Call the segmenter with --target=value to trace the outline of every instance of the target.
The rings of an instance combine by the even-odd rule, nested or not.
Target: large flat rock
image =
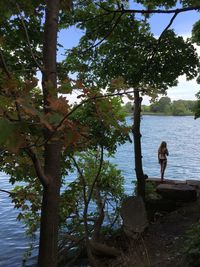
[[[165,184],[159,184],[156,189],[159,194],[165,199],[167,199],[181,201],[187,202],[194,201],[197,199],[197,192],[195,188],[187,184],[169,184],[163,183]]]
[[[196,189],[200,190],[200,180],[186,180],[186,183],[191,186],[195,187]]]
[[[169,179],[164,179],[163,183],[162,181],[161,183],[161,179],[157,178],[149,178],[145,181],[148,182],[152,182],[156,184],[162,184],[160,183],[165,184],[186,184],[186,180]]]

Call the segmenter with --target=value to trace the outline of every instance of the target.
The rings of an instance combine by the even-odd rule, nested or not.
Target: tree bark
[[[137,182],[137,194],[140,195],[145,201],[145,180],[143,170],[142,161],[141,142],[140,124],[141,120],[141,108],[142,96],[141,98],[139,92],[136,88],[136,90],[134,90],[134,123],[132,131],[133,132],[134,142],[135,162],[135,167]]]
[[[44,173],[50,182],[45,186],[43,188],[43,196],[41,214],[40,239],[39,246],[39,250],[38,267],[56,267],[57,265],[58,218],[59,199],[61,179],[61,168],[60,164],[61,154],[61,145],[59,140],[54,140],[45,144],[44,151]],[[48,97],[53,95],[55,98],[57,95],[57,83],[56,60],[57,41],[59,8],[60,0],[47,0],[46,5],[44,33],[43,54],[43,64],[42,81],[44,105],[44,113],[50,112],[48,105]],[[52,133],[48,130],[44,130],[44,137],[46,141]]]
[[[39,251],[38,266],[41,267],[57,267],[57,250],[58,228],[58,211],[59,205],[60,183],[61,179],[60,178],[60,145],[56,143],[48,145],[45,149],[45,173],[49,178],[50,182],[43,190],[43,196],[41,214],[40,240],[39,247]]]
[[[104,207],[105,205],[100,193],[100,190],[98,182],[97,181],[96,188],[96,197],[98,212],[99,215],[98,216],[95,220],[94,227],[93,236],[92,240],[96,242],[99,242],[101,238],[100,234],[101,232],[102,225],[105,217]]]

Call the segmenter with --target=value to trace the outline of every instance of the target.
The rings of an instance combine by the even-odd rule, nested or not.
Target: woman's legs
[[[163,182],[164,178],[164,173],[167,165],[167,161],[165,160],[166,161],[162,161],[161,164],[161,182]]]

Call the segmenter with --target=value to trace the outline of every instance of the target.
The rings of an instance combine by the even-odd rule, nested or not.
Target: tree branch
[[[83,174],[83,173],[79,167],[77,161],[76,163],[76,159],[72,156],[71,157],[78,172],[83,183],[83,190],[84,198],[84,202],[87,203],[86,189],[85,191],[86,188],[86,185],[85,178]]]
[[[162,38],[165,33],[170,27],[179,13],[177,11],[172,17],[169,23],[165,28],[160,35],[158,39],[157,47],[158,47],[160,43]]]
[[[144,92],[147,90],[143,89],[137,88],[136,89],[128,91],[113,93],[102,95],[96,95],[92,97],[87,98],[89,99],[84,100],[79,104],[74,107],[70,112],[65,115],[51,133],[47,139],[46,139],[41,143],[37,145],[34,144],[23,147],[23,149],[35,147],[40,147],[44,145],[49,142],[56,133],[61,126],[62,126],[66,119],[70,117],[76,110],[85,104],[93,100],[106,98],[109,97],[119,96],[132,94],[133,93],[136,91]]]
[[[123,14],[122,12],[116,20],[113,26],[107,34],[100,40],[95,44],[89,47],[89,48],[84,51],[80,52],[81,53],[85,53],[91,49],[92,49],[98,46],[104,41],[106,40],[106,37],[107,39],[116,27],[118,24],[120,20],[123,15]],[[112,19],[113,21],[115,17],[115,12]]]
[[[110,11],[107,12],[102,14],[99,14],[92,17],[93,14],[89,13],[88,12],[88,17],[90,18],[84,19],[78,20],[78,19],[74,21],[75,23],[82,22],[83,23],[88,22],[94,20],[98,18],[100,18],[104,16],[110,15]]]
[[[3,68],[8,78],[11,78],[11,75],[6,64],[2,50],[0,48],[0,56],[2,68]]]
[[[93,100],[105,98],[109,97],[118,96],[127,95],[135,92],[134,91],[134,90],[129,90],[131,91],[127,91],[121,92],[113,93],[102,95],[96,95],[93,97],[89,97],[88,99],[84,100],[79,104],[74,107],[68,114],[66,114],[60,122],[55,128],[54,132],[52,134],[58,130],[58,128],[60,128],[66,119],[72,115],[75,111],[83,105]],[[144,91],[144,89],[135,89],[135,90]]]
[[[101,153],[100,157],[100,161],[99,166],[95,179],[94,179],[92,184],[91,187],[88,197],[88,205],[90,201],[92,196],[93,191],[95,184],[97,181],[100,175],[103,163],[103,150],[104,152],[103,146],[101,146],[101,150],[100,154]]]
[[[24,20],[23,16],[21,14],[21,10],[19,5],[17,2],[15,3],[19,13],[18,16],[21,21],[26,37],[28,45],[28,46],[30,50],[31,55],[38,68],[42,71],[42,67],[37,60],[33,52],[33,48],[32,50],[30,39],[29,36]]]
[[[147,62],[146,66],[143,67],[139,69],[137,75],[136,73],[136,77],[138,77],[139,78],[138,83],[141,79],[141,78],[139,74],[142,73],[147,73],[149,69],[152,64],[154,58],[158,50],[158,48],[165,33],[170,27],[174,21],[177,16],[180,12],[175,12],[175,13],[172,17],[168,24],[164,29],[157,40],[157,44],[156,45],[153,49],[151,53],[150,59]]]
[[[114,13],[122,13],[126,14],[131,13],[148,14],[165,14],[180,13],[188,11],[197,10],[199,10],[200,9],[200,5],[188,7],[173,9],[168,10],[156,9],[145,9],[141,10],[135,9],[124,9],[111,10],[106,8],[101,5],[98,6],[107,12]]]
[[[29,147],[24,149],[26,152],[30,157],[34,165],[36,171],[37,177],[38,177],[40,181],[44,188],[45,187],[49,184],[49,180],[48,177],[45,176],[43,171],[39,160],[36,154],[33,150],[33,149]]]
[[[17,194],[14,192],[9,191],[2,189],[0,189],[0,192],[3,192],[9,194],[11,196]]]

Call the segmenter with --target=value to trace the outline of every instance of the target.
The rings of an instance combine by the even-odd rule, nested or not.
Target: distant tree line
[[[154,114],[161,115],[159,114],[170,115],[179,116],[190,115],[194,115],[196,103],[198,101],[188,100],[177,100],[173,101],[168,97],[162,97],[157,101],[156,101],[149,105],[142,105],[142,113],[145,114]],[[124,105],[124,111],[128,114],[132,114],[133,112],[133,107],[131,102],[129,102]]]

